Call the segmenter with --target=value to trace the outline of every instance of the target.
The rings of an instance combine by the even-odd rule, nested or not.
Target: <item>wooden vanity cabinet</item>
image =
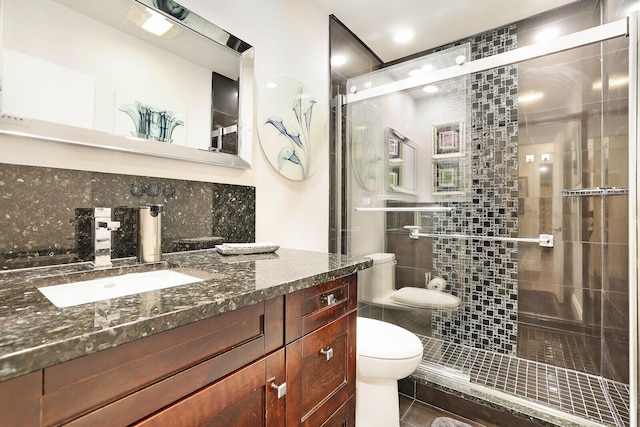
[[[85,356],[0,383],[0,410],[3,414],[2,426],[97,426],[177,426],[200,425],[227,427],[282,426],[355,426],[355,341],[357,298],[357,275],[353,274],[302,290]]]
[[[293,293],[285,296],[285,326],[286,346],[208,386],[136,424],[140,427],[205,425],[209,427],[300,426],[346,427],[355,425],[355,337],[357,298],[357,275],[335,280]],[[279,397],[277,387],[286,381],[286,395]]]
[[[285,330],[286,352],[287,399],[286,408],[286,426],[355,426],[355,373],[356,351],[357,275],[354,274],[287,295],[286,300]]]
[[[189,405],[173,405],[193,394],[207,393],[223,388],[234,381],[222,381],[215,389],[208,388],[216,381],[282,347],[283,343],[283,298],[281,297],[177,328],[44,369],[42,405],[42,425],[94,426],[99,425],[122,426],[130,425],[168,406],[177,406],[163,417],[166,425],[180,425],[184,416],[179,410]],[[234,398],[228,394],[236,391],[231,389],[215,401]],[[248,377],[254,378],[258,367],[246,370]]]
[[[38,426],[40,423],[40,401],[42,386],[42,371],[37,371],[19,377],[2,382],[0,382],[0,425],[12,427],[33,426]]]

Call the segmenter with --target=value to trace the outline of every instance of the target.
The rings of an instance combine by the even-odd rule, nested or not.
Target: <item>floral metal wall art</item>
[[[303,84],[289,77],[281,77],[270,82],[265,97],[268,101],[264,103],[265,107],[260,116],[261,128],[259,132],[262,148],[273,167],[282,175],[292,180],[306,180],[317,170],[320,156],[318,152],[321,147],[326,126],[317,105],[316,99]]]

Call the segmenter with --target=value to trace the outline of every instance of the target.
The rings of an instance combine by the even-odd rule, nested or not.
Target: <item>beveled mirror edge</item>
[[[254,62],[255,52],[253,46],[242,53],[240,76],[239,97],[239,104],[238,109],[239,113],[238,126],[238,159],[243,163],[245,168],[251,168],[253,159],[252,157],[253,137],[255,95],[254,84],[255,80],[254,69]]]
[[[241,169],[250,169],[252,164],[253,125],[254,109],[254,48],[250,47],[242,52],[237,52],[240,57],[238,138],[238,155],[199,149],[130,138],[92,129],[76,127],[2,113],[2,104],[0,98],[0,135],[11,136],[119,151],[132,153]],[[0,30],[2,32],[3,1],[0,0]],[[159,12],[183,26],[185,23],[176,20],[163,12]],[[2,52],[2,33],[0,32],[0,64]],[[144,1],[134,0],[147,6]],[[216,42],[210,37],[202,35],[212,41]],[[0,76],[0,89],[2,80]],[[226,46],[229,50],[235,50]]]

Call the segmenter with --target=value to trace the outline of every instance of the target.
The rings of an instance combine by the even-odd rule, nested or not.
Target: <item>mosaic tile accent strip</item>
[[[450,213],[433,215],[433,232],[444,234],[464,233],[473,235],[513,237],[518,234],[517,205],[517,180],[518,172],[517,151],[518,120],[517,97],[517,65],[511,65],[471,75],[471,192],[469,201],[448,203],[455,209]],[[517,247],[516,243],[447,239],[434,239],[434,275],[442,277],[450,283],[452,293],[461,298],[463,305],[457,314],[437,313],[433,319],[433,336],[456,343],[501,353],[514,354],[517,347]],[[475,60],[507,51],[517,47],[516,26],[512,25],[470,38],[472,60]]]
[[[414,375],[427,370],[431,373],[442,370],[442,376],[450,376],[452,371],[456,371],[459,378],[469,378],[470,382],[542,404],[573,415],[595,421],[606,426],[624,427],[629,426],[629,390],[628,385],[585,373],[548,365],[541,363],[452,343],[429,337],[420,336],[424,349],[423,362]]]

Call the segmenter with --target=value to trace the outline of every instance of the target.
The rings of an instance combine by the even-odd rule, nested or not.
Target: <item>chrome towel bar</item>
[[[536,238],[507,237],[493,236],[478,236],[462,234],[450,234],[428,233],[419,233],[420,227],[418,226],[404,226],[404,228],[409,230],[410,234],[410,238],[416,239],[420,237],[441,238],[450,238],[474,240],[493,241],[515,242],[524,243],[537,243],[542,247],[554,247],[554,236],[551,234],[541,234]]]

